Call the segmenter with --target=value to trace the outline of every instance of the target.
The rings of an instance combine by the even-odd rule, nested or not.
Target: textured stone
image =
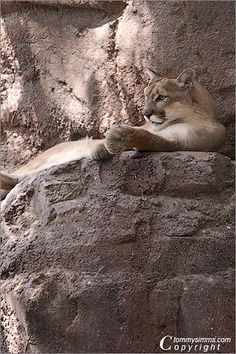
[[[234,265],[233,228],[234,219],[233,186],[233,167],[229,159],[219,154],[183,152],[179,153],[143,154],[130,152],[103,163],[82,160],[48,170],[19,184],[2,204],[1,293],[3,351],[40,353],[59,352],[160,352],[159,341],[165,335],[184,337],[232,337],[232,343],[222,345],[219,353],[234,352],[234,322],[233,269]],[[142,123],[143,89],[148,82],[143,68],[150,67],[163,73],[176,75],[187,67],[196,67],[198,80],[208,88],[216,101],[219,120],[227,127],[228,138],[222,152],[233,158],[234,134],[234,2],[188,1],[138,1],[29,0],[25,1],[2,1],[1,56],[2,75],[1,79],[2,165],[14,168],[41,151],[63,140],[73,140],[89,134],[100,138],[112,124],[121,122],[138,125]]]
[[[222,152],[233,158],[234,147],[234,2],[190,1],[101,1],[60,0],[56,1],[28,1],[3,1],[2,50],[2,62],[4,77],[2,89],[2,118],[3,164],[13,168],[37,153],[63,140],[73,140],[87,135],[100,136],[112,125],[119,122],[140,125],[143,121],[142,113],[144,100],[143,90],[147,83],[147,78],[144,72],[145,67],[151,67],[163,73],[177,75],[186,67],[196,67],[197,79],[208,88],[216,101],[219,120],[227,127],[228,137]]]
[[[223,345],[219,353],[233,352],[234,314],[233,276],[234,258],[233,165],[229,158],[216,153],[143,153],[127,152],[106,162],[89,161],[85,159],[52,168],[28,179],[15,187],[2,204],[2,221],[3,241],[0,256],[2,286],[3,330],[4,348],[15,353],[26,350],[31,353],[62,352],[66,353],[95,352],[160,352],[159,343],[163,336],[168,335],[183,337],[231,337],[233,342]]]

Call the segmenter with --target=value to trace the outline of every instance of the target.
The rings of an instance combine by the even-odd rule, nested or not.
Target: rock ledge
[[[77,161],[47,170],[25,181],[16,187],[2,204],[2,226],[4,233],[1,251],[3,328],[4,350],[16,353],[26,351],[34,353],[64,352],[68,353],[89,352],[160,352],[159,344],[162,337],[168,335],[183,337],[232,337],[234,330],[234,298],[233,271],[234,265],[233,200],[233,167],[229,158],[216,153],[200,153],[186,152],[145,154],[128,152],[103,163],[85,160]],[[231,343],[221,345],[220,353],[234,352],[233,339]]]

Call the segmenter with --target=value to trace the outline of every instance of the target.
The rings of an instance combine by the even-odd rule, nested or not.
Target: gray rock
[[[3,239],[0,254],[2,286],[2,318],[4,349],[16,353],[26,350],[31,353],[126,352],[160,352],[160,339],[166,335],[182,337],[231,337],[233,342],[222,344],[219,353],[234,352],[233,336],[234,330],[234,280],[233,276],[234,260],[233,166],[228,158],[216,153],[194,153],[190,152],[162,153],[142,153],[128,152],[103,163],[84,159],[49,169],[22,182],[10,193],[2,204],[2,223]]]
[[[148,80],[144,71],[145,67],[150,67],[163,73],[177,75],[187,67],[196,67],[197,79],[206,86],[216,100],[219,120],[227,127],[227,141],[222,152],[233,158],[234,151],[234,2],[190,1],[183,2],[163,1],[96,1],[64,0],[54,1],[27,1],[2,1],[3,18],[4,22],[2,33],[2,55],[4,72],[16,74],[14,83],[9,82],[7,90],[11,93],[3,97],[3,105],[7,106],[9,113],[4,121],[3,150],[3,164],[12,168],[26,160],[36,153],[64,140],[74,140],[87,134],[96,137],[103,136],[105,131],[115,123],[126,123],[140,125],[143,121],[143,90]],[[22,139],[21,144],[12,137],[15,132]]]

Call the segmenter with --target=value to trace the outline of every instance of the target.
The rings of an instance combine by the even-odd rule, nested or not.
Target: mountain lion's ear
[[[194,70],[189,68],[189,69],[184,70],[176,79],[180,87],[182,87],[186,86],[191,87],[193,85],[193,81],[195,77],[195,72]]]
[[[151,80],[155,78],[156,77],[160,76],[160,73],[154,71],[148,68],[146,68],[146,71],[148,75]]]

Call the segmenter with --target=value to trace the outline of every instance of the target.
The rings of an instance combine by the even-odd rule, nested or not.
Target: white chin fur
[[[150,123],[150,121],[144,114],[144,118],[146,123]]]
[[[151,115],[150,120],[151,122],[156,123],[163,123],[164,121],[165,120],[161,118],[156,116],[157,115]]]

